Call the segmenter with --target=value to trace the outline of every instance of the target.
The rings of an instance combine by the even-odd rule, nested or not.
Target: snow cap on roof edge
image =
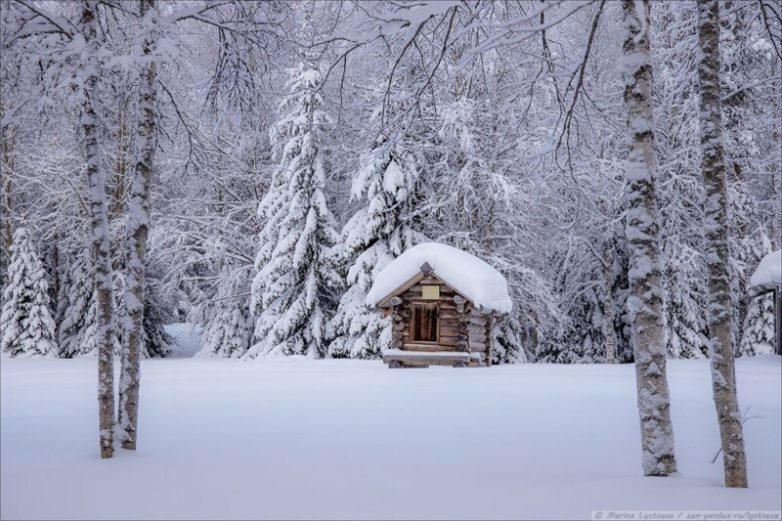
[[[406,251],[386,266],[378,275],[366,298],[366,305],[374,306],[394,290],[419,273],[423,264],[428,263],[432,268],[434,274],[476,305],[488,311],[495,311],[499,313],[509,313],[512,308],[512,302],[509,295],[506,280],[497,270],[482,260],[464,251],[444,244],[431,242],[420,244]]]
[[[782,285],[782,250],[775,250],[762,258],[756,270],[750,279],[750,287],[765,287],[778,285]]]

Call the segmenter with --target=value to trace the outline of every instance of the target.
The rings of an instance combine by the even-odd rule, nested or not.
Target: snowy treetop
[[[778,285],[782,284],[782,250],[777,250],[764,256],[750,280],[750,287],[757,288]]]
[[[502,313],[509,313],[513,307],[505,278],[494,268],[482,260],[462,250],[441,243],[422,243],[404,252],[381,271],[366,298],[366,304],[373,306],[411,278],[421,272],[421,267],[425,262],[430,265],[434,274],[475,305],[486,310]]]

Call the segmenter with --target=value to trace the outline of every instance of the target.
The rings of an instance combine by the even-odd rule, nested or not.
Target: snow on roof
[[[366,298],[366,304],[373,306],[397,288],[419,273],[423,264],[428,262],[435,275],[477,306],[502,313],[509,313],[512,308],[512,302],[509,295],[506,280],[498,271],[482,260],[462,250],[440,243],[424,243],[411,248],[387,265],[378,275]]]
[[[772,286],[782,284],[782,250],[777,250],[766,255],[760,262],[756,270],[750,279],[750,287],[756,287]]]

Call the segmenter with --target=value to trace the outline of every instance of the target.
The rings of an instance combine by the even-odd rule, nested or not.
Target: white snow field
[[[759,418],[745,424],[750,482],[749,490],[723,489],[721,461],[710,463],[719,445],[707,360],[669,362],[679,475],[667,478],[642,478],[633,365],[521,365],[486,368],[388,369],[379,361],[279,359],[249,362],[210,358],[143,360],[139,450],[135,454],[119,449],[114,460],[99,460],[97,432],[96,359],[2,359],[0,516],[5,519],[62,519],[423,518],[474,519],[519,518],[589,518],[593,509],[779,510],[781,499],[780,356],[769,355],[737,360],[740,405]]]

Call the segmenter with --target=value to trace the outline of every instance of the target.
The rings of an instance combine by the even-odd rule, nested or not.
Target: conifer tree
[[[742,338],[737,355],[753,356],[760,354],[773,354],[775,342],[774,303],[774,299],[771,293],[764,294],[754,297],[749,304],[747,315],[744,321]]]
[[[322,109],[323,99],[319,91],[322,79],[319,71],[313,66],[302,63],[289,71],[288,94],[280,106],[281,119],[275,134],[281,158],[269,195],[260,205],[258,212],[267,217],[261,237],[275,239],[261,246],[256,265],[258,272],[252,284],[252,301],[256,310],[260,310],[255,327],[255,343],[247,353],[247,357],[283,355],[306,355],[312,357],[322,357],[326,350],[325,326],[334,297],[333,292],[340,284],[338,274],[329,264],[326,251],[337,242],[336,223],[327,205],[324,193],[325,173],[324,155],[320,148],[320,137],[330,119]]]
[[[57,356],[57,347],[55,337],[55,325],[49,307],[48,284],[41,260],[38,258],[25,228],[18,228],[13,235],[10,263],[7,269],[7,284],[4,290],[2,311],[0,315],[0,328],[2,335],[0,342],[0,351],[11,356]]]
[[[705,281],[702,271],[702,256],[679,241],[676,250],[667,252],[665,267],[663,274],[663,289],[666,295],[664,307],[667,330],[666,349],[668,356],[675,358],[706,358],[708,350],[705,323]]]
[[[361,157],[361,168],[352,183],[351,197],[355,199],[365,198],[366,202],[345,225],[340,243],[333,254],[339,264],[347,266],[347,290],[340,300],[336,314],[329,324],[333,340],[328,348],[331,357],[374,358],[379,357],[381,348],[390,344],[390,322],[366,305],[365,298],[377,275],[388,263],[422,239],[422,235],[411,228],[405,217],[414,196],[418,173],[414,158],[397,143],[382,135],[375,143],[374,148]]]
[[[199,356],[210,356],[226,358],[241,358],[247,351],[252,341],[253,321],[249,313],[248,300],[243,294],[247,285],[247,278],[243,275],[246,270],[234,273],[232,277],[227,279],[218,289],[215,302],[206,321],[202,342],[202,347]]]
[[[58,315],[59,316],[58,335],[61,357],[69,358],[92,353],[96,350],[95,336],[96,318],[96,305],[94,287],[94,280],[91,275],[90,262],[86,255],[77,255],[71,261],[64,274],[61,287]]]

